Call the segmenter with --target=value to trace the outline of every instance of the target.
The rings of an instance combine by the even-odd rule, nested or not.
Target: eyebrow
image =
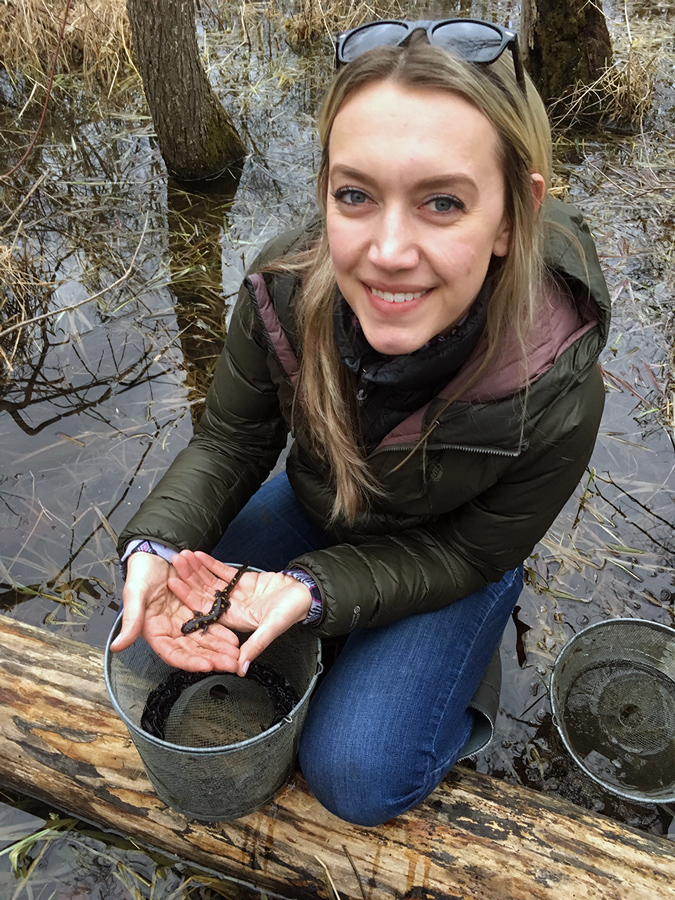
[[[452,184],[456,184],[475,189],[476,185],[471,177],[462,173],[448,173],[433,176],[419,180],[415,186],[423,190],[429,190],[440,189]],[[342,164],[338,164],[329,170],[329,176],[336,176],[352,178],[367,185],[376,185],[376,179],[371,177],[357,169]]]

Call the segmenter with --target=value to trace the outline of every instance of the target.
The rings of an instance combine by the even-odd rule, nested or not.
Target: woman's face
[[[386,81],[367,86],[347,99],[336,116],[330,136],[327,208],[327,232],[335,275],[340,290],[358,318],[369,343],[381,353],[391,355],[414,352],[435,335],[449,331],[464,315],[481,289],[492,254],[503,257],[509,249],[509,226],[505,214],[503,174],[498,159],[498,136],[489,119],[461,97],[434,89],[411,89]]]

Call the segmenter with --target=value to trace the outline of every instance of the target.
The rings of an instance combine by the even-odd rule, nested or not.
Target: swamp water
[[[76,79],[58,75],[42,136],[27,163],[3,185],[1,241],[23,262],[29,318],[50,311],[16,345],[17,333],[1,338],[6,365],[0,395],[0,432],[3,448],[0,481],[0,608],[9,615],[102,648],[117,613],[121,586],[115,563],[114,537],[189,438],[221,343],[223,327],[244,271],[268,237],[311,216],[319,151],[312,124],[331,67],[328,42],[318,38],[311,52],[288,44],[281,20],[269,24],[260,5],[247,4],[244,32],[239,6],[225,8],[226,33],[200,32],[200,43],[213,82],[251,151],[235,197],[195,199],[168,182],[136,81],[120,81],[108,97],[85,97]],[[555,657],[569,637],[591,622],[628,615],[675,625],[675,467],[672,378],[675,211],[675,50],[675,4],[637,1],[627,7],[635,52],[656,60],[654,105],[638,134],[561,132],[556,140],[556,190],[581,209],[594,232],[615,309],[610,344],[602,356],[608,401],[590,471],[527,564],[528,582],[503,641],[504,688],[495,741],[475,760],[476,769],[561,796],[641,828],[667,835],[674,815],[670,808],[638,806],[609,795],[579,771],[566,754],[552,722],[546,687]],[[0,896],[15,898],[167,898],[260,897],[259,891],[185,875],[184,868],[65,819],[56,819],[27,850],[25,878],[12,872],[7,855],[0,857]],[[0,171],[7,171],[20,157],[39,118],[39,100],[28,103],[32,85],[0,74]],[[15,796],[0,808],[0,840],[7,843],[44,825],[47,811]],[[464,14],[517,23],[518,4],[443,3],[443,15]],[[605,5],[618,53],[626,52],[627,33],[623,5]],[[411,19],[425,15],[426,4],[403,4]]]

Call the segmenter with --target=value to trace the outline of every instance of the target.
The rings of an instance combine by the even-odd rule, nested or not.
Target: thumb
[[[127,577],[123,592],[123,618],[121,632],[111,645],[112,652],[124,650],[136,640],[142,632],[145,618],[146,608],[152,597],[166,591],[166,582],[170,567],[166,560],[155,555],[139,552],[130,555],[127,565]]]
[[[110,646],[111,652],[119,652],[130,646],[141,634],[144,616],[144,605],[138,593],[129,591],[125,590],[123,596],[123,613],[121,631]]]
[[[140,635],[142,630],[143,619],[139,609],[134,615],[125,605],[123,612],[122,626],[119,634],[111,644],[110,648],[112,652],[119,652],[130,646]]]

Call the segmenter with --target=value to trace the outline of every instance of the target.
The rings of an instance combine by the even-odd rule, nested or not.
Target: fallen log
[[[0,615],[0,776],[4,785],[47,802],[77,816],[214,871],[295,900],[327,896],[325,865],[341,897],[350,900],[543,900],[571,896],[578,900],[660,900],[675,898],[675,847],[664,839],[632,829],[558,799],[459,768],[417,809],[381,827],[370,829],[348,825],[321,808],[299,775],[260,811],[229,823],[199,824],[165,806],[154,793],[122,721],[114,713],[104,686],[102,651]]]

